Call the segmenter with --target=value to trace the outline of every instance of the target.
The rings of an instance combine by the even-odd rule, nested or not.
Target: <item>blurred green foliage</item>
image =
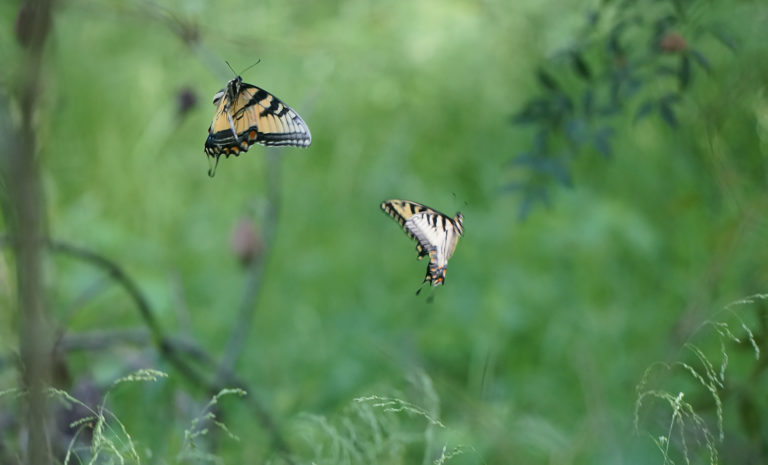
[[[549,207],[532,209],[523,223],[517,219],[521,200],[503,190],[519,173],[509,160],[531,146],[532,132],[511,125],[511,117],[542,89],[536,75],[548,58],[572,47],[589,11],[611,11],[615,2],[398,1],[250,2],[76,0],[57,3],[46,56],[43,95],[38,121],[50,237],[84,246],[120,264],[146,294],[167,333],[196,340],[215,358],[222,354],[242,300],[247,274],[230,246],[234,229],[245,217],[258,235],[268,228],[269,182],[278,182],[280,201],[275,240],[259,258],[266,260],[247,343],[235,370],[278,422],[301,463],[334,463],[320,449],[323,434],[303,431],[308,417],[344,422],[355,399],[371,395],[394,396],[425,407],[445,425],[433,442],[399,438],[404,447],[376,457],[383,463],[411,463],[440,457],[441,445],[470,447],[447,463],[654,463],[662,461],[651,437],[667,433],[664,412],[646,422],[638,436],[633,429],[634,388],[651,362],[687,357],[681,347],[694,334],[718,355],[719,339],[699,335],[695,328],[731,301],[766,290],[767,279],[768,77],[767,5],[759,1],[676,1],[688,13],[679,33],[695,37],[696,25],[714,24],[733,35],[735,52],[714,37],[697,44],[711,71],[696,73],[675,105],[675,127],[662,117],[635,119],[640,102],[610,117],[612,157],[585,152],[569,161],[569,188],[548,184]],[[103,386],[138,368],[156,368],[171,374],[166,381],[119,389],[109,401],[147,463],[170,463],[184,444],[184,431],[208,399],[185,381],[147,342],[144,348],[120,344],[98,351],[73,351],[66,356],[68,391],[87,381]],[[225,60],[237,71],[259,60],[243,79],[271,91],[302,115],[314,134],[311,148],[273,151],[257,146],[238,158],[222,159],[214,179],[208,177],[203,145],[214,109],[209,100],[232,77]],[[67,257],[51,256],[46,269],[48,310],[54,327],[66,334],[142,327],[133,302],[103,272]],[[446,286],[414,298],[427,264],[415,261],[414,245],[377,207],[386,198],[408,198],[465,218],[465,232],[450,263]],[[723,398],[726,406],[722,457],[763,464],[768,458],[765,372],[746,383],[755,364],[751,351],[732,350],[734,373],[754,393]],[[227,398],[218,416],[242,441],[211,441],[224,462],[282,463],[253,414]],[[15,63],[24,52],[16,43],[13,26],[19,2],[0,3],[0,63]],[[17,350],[14,313],[0,312],[0,350],[7,355]],[[10,308],[13,298],[12,256],[6,254],[0,266],[0,300]],[[20,75],[14,65],[1,67],[0,87],[10,95]],[[737,411],[744,402],[758,402],[763,412],[749,421]],[[16,384],[12,363],[5,356],[0,388]],[[758,305],[739,315],[759,333]],[[704,392],[698,406],[710,422],[716,415]],[[416,436],[431,430],[419,418],[409,418]],[[425,375],[433,391],[407,380]],[[577,84],[563,91],[581,95]]]

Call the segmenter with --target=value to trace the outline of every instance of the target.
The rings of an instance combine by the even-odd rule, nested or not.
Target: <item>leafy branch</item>
[[[524,103],[511,119],[513,125],[529,127],[533,141],[528,149],[513,156],[510,162],[513,180],[505,186],[505,190],[521,194],[522,202],[518,213],[521,219],[526,217],[536,205],[549,203],[549,189],[553,183],[568,187],[573,187],[572,166],[577,155],[586,151],[596,152],[606,160],[613,155],[617,118],[634,111],[634,122],[655,114],[673,130],[680,125],[677,108],[699,72],[711,73],[712,68],[706,55],[694,46],[694,40],[703,33],[711,35],[731,49],[736,45],[727,34],[713,26],[698,24],[689,12],[697,2],[681,2],[672,0],[631,2],[622,0],[603,0],[598,8],[589,12],[580,37],[537,69],[535,76],[541,91]],[[682,35],[681,30],[692,31]]]

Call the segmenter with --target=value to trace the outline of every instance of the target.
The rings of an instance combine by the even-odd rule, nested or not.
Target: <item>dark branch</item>
[[[249,388],[247,384],[230,370],[220,370],[218,376],[212,379],[207,379],[195,370],[181,355],[185,354],[196,353],[195,360],[208,366],[209,372],[217,369],[214,359],[208,355],[202,356],[206,352],[191,342],[180,344],[179,340],[166,336],[156,318],[148,300],[131,277],[127,275],[121,267],[105,257],[84,248],[57,241],[48,241],[48,247],[55,252],[65,254],[93,265],[106,271],[110,277],[123,287],[135,303],[144,322],[149,330],[151,339],[163,356],[184,376],[197,387],[203,389],[211,396],[226,387],[238,387],[250,393],[245,399],[263,427],[270,435],[274,446],[289,464],[293,463],[290,457],[290,451],[268,410],[253,395],[254,391]]]
[[[144,327],[114,330],[99,330],[64,334],[57,344],[57,348],[64,352],[87,351],[99,351],[121,345],[144,347],[152,341],[149,333]],[[165,341],[175,351],[190,357],[201,365],[210,368],[215,366],[215,361],[211,356],[192,341],[181,338],[169,337]]]
[[[196,387],[202,389],[209,395],[213,395],[225,388],[240,388],[251,394],[245,400],[265,430],[270,434],[273,445],[287,463],[293,464],[288,447],[269,412],[254,395],[248,384],[229,370],[221,370],[214,358],[193,342],[167,336],[155,317],[151,305],[136,283],[120,266],[103,256],[84,248],[58,241],[48,240],[46,244],[50,250],[83,261],[103,270],[126,291],[137,307],[140,315],[149,332],[142,335],[136,332],[124,332],[121,337],[123,341],[137,341],[142,339],[152,342],[167,361]],[[103,337],[92,334],[90,342],[80,341],[76,342],[63,338],[61,344],[73,350],[79,347],[104,344]],[[202,375],[183,357],[188,356],[205,367],[204,372],[214,372],[219,369],[218,376],[208,379]],[[12,241],[0,236],[0,247],[9,245]]]

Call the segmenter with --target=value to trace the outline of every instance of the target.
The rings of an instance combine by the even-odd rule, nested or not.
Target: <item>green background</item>
[[[48,231],[53,238],[77,244],[109,257],[135,278],[168,333],[194,339],[214,357],[222,355],[248,279],[231,245],[235,225],[246,218],[260,234],[267,229],[268,184],[275,181],[281,199],[274,240],[261,258],[266,260],[247,342],[235,370],[276,419],[299,463],[420,463],[424,454],[435,460],[442,446],[467,448],[448,463],[660,463],[664,460],[652,439],[667,433],[670,409],[642,418],[639,433],[632,428],[637,384],[653,361],[691,359],[683,344],[696,337],[719,364],[719,337],[700,323],[734,317],[718,312],[728,303],[766,290],[768,120],[766,6],[758,2],[694,2],[692,23],[717,22],[740,38],[737,52],[706,38],[701,46],[714,70],[699,74],[679,107],[680,128],[671,128],[657,117],[636,121],[630,112],[614,118],[613,156],[607,160],[587,149],[573,162],[573,188],[551,185],[551,205],[534,209],[524,222],[518,218],[519,197],[503,192],[514,172],[508,161],[531,144],[531,131],[511,125],[509,117],[538,92],[536,67],[575,39],[591,1],[241,1],[103,2],[76,0],[57,3],[46,51],[38,126]],[[124,386],[110,396],[109,407],[123,421],[147,463],[174,463],[190,420],[207,400],[150,347],[115,345],[102,351],[72,353],[67,359],[74,388],[86,378],[101,387],[137,368],[160,368],[171,376],[155,384]],[[209,178],[203,146],[214,109],[209,100],[232,77],[225,60],[238,72],[260,59],[242,78],[275,94],[304,117],[314,136],[309,149],[254,147],[238,158],[222,159],[215,178]],[[99,271],[71,259],[52,257],[46,262],[47,308],[55,327],[67,334],[142,327],[133,303]],[[460,209],[466,230],[448,267],[446,286],[414,296],[427,264],[415,261],[414,245],[377,206],[388,197],[416,200],[452,216]],[[342,426],[356,398],[370,395],[397,397],[429,410],[446,426],[433,431],[417,416],[372,409],[376,416],[397,421],[392,449],[368,459],[346,458],[323,431],[321,417]],[[242,441],[223,438],[209,448],[226,463],[282,463],[257,420],[233,398],[225,400],[219,416]],[[738,397],[725,397],[724,456],[748,442],[766,445],[768,428],[740,423]],[[756,363],[748,350],[731,349],[735,379],[747,379],[765,419],[765,375],[747,378]],[[17,1],[2,4],[1,62],[14,64],[24,53],[12,37]],[[0,349],[9,354],[17,346],[15,312],[3,312]],[[716,429],[706,389],[672,373],[697,396],[703,417]],[[13,302],[12,257],[6,254],[0,278],[5,303]],[[179,92],[186,90],[198,101],[186,114],[178,113]],[[11,90],[20,73],[11,65],[1,71],[3,87]],[[0,388],[14,386],[17,377],[6,365]],[[745,310],[738,315],[758,333],[755,314]],[[690,443],[691,454],[705,463],[708,456]],[[195,40],[185,42],[179,32],[185,27]]]

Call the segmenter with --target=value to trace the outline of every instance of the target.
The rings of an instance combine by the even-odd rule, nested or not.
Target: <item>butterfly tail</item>
[[[425,277],[421,285],[417,291],[415,295],[419,295],[424,285],[430,282],[432,286],[444,285],[445,280],[446,266],[439,266],[434,260],[429,263]]]
[[[211,162],[210,158],[212,158],[213,157],[209,157],[209,168],[208,173],[209,177],[214,178],[215,174],[218,164],[220,156],[220,154],[216,154],[218,155],[215,155],[215,163],[212,168],[211,166]]]

